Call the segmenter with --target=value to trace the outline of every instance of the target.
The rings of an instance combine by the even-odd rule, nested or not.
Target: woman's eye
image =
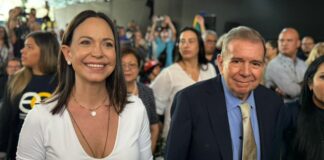
[[[105,47],[109,48],[114,46],[112,42],[106,42],[104,43]]]
[[[91,43],[91,42],[87,40],[84,40],[79,43],[82,45],[90,45]]]

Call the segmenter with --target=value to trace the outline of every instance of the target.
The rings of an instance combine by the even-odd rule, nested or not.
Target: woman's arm
[[[43,122],[41,113],[40,113],[38,108],[34,108],[28,113],[23,125],[20,135],[17,150],[17,155],[16,159],[19,160],[27,160],[25,159],[41,160],[46,159],[45,154],[44,139],[44,135],[42,127],[42,122]]]

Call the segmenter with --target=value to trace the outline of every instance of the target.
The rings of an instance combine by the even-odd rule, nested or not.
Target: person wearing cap
[[[161,69],[159,61],[155,60],[148,60],[144,65],[142,75],[141,73],[140,82],[141,82],[145,84],[149,84],[156,78],[159,73],[160,73]]]

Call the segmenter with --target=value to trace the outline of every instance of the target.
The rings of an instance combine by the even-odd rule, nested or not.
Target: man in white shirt
[[[285,103],[289,105],[296,105],[298,99],[301,91],[301,87],[300,83],[302,82],[304,74],[306,70],[307,66],[302,60],[297,57],[297,51],[300,46],[300,42],[299,35],[296,29],[292,28],[285,28],[279,33],[278,43],[279,55],[270,62],[267,67],[265,75],[265,84],[268,88],[272,88],[274,90],[283,97]]]

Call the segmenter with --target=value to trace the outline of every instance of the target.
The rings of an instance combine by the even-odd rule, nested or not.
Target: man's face
[[[286,29],[286,30],[280,33],[279,36],[278,42],[278,46],[280,53],[281,53],[289,57],[295,57],[298,49],[300,45],[300,41],[298,35],[298,33],[294,30],[290,29]]]
[[[312,38],[308,37],[304,37],[302,40],[301,48],[304,53],[309,54],[312,49],[313,48],[315,44],[314,45],[314,40]]]
[[[19,61],[17,60],[10,60],[9,59],[8,64],[6,68],[6,71],[9,76],[10,76],[12,75],[20,69],[21,69],[22,66],[21,65]]]
[[[264,63],[264,45],[260,42],[252,42],[247,40],[237,39],[231,41],[228,45],[228,53],[224,53],[227,55],[219,55],[217,59],[217,63],[221,73],[228,87],[232,94],[242,100],[246,100],[252,90],[254,90],[259,84],[262,79],[263,75]]]
[[[214,35],[209,34],[209,35],[206,36],[204,41],[205,49],[206,54],[213,54],[215,51],[216,47],[217,37]]]

